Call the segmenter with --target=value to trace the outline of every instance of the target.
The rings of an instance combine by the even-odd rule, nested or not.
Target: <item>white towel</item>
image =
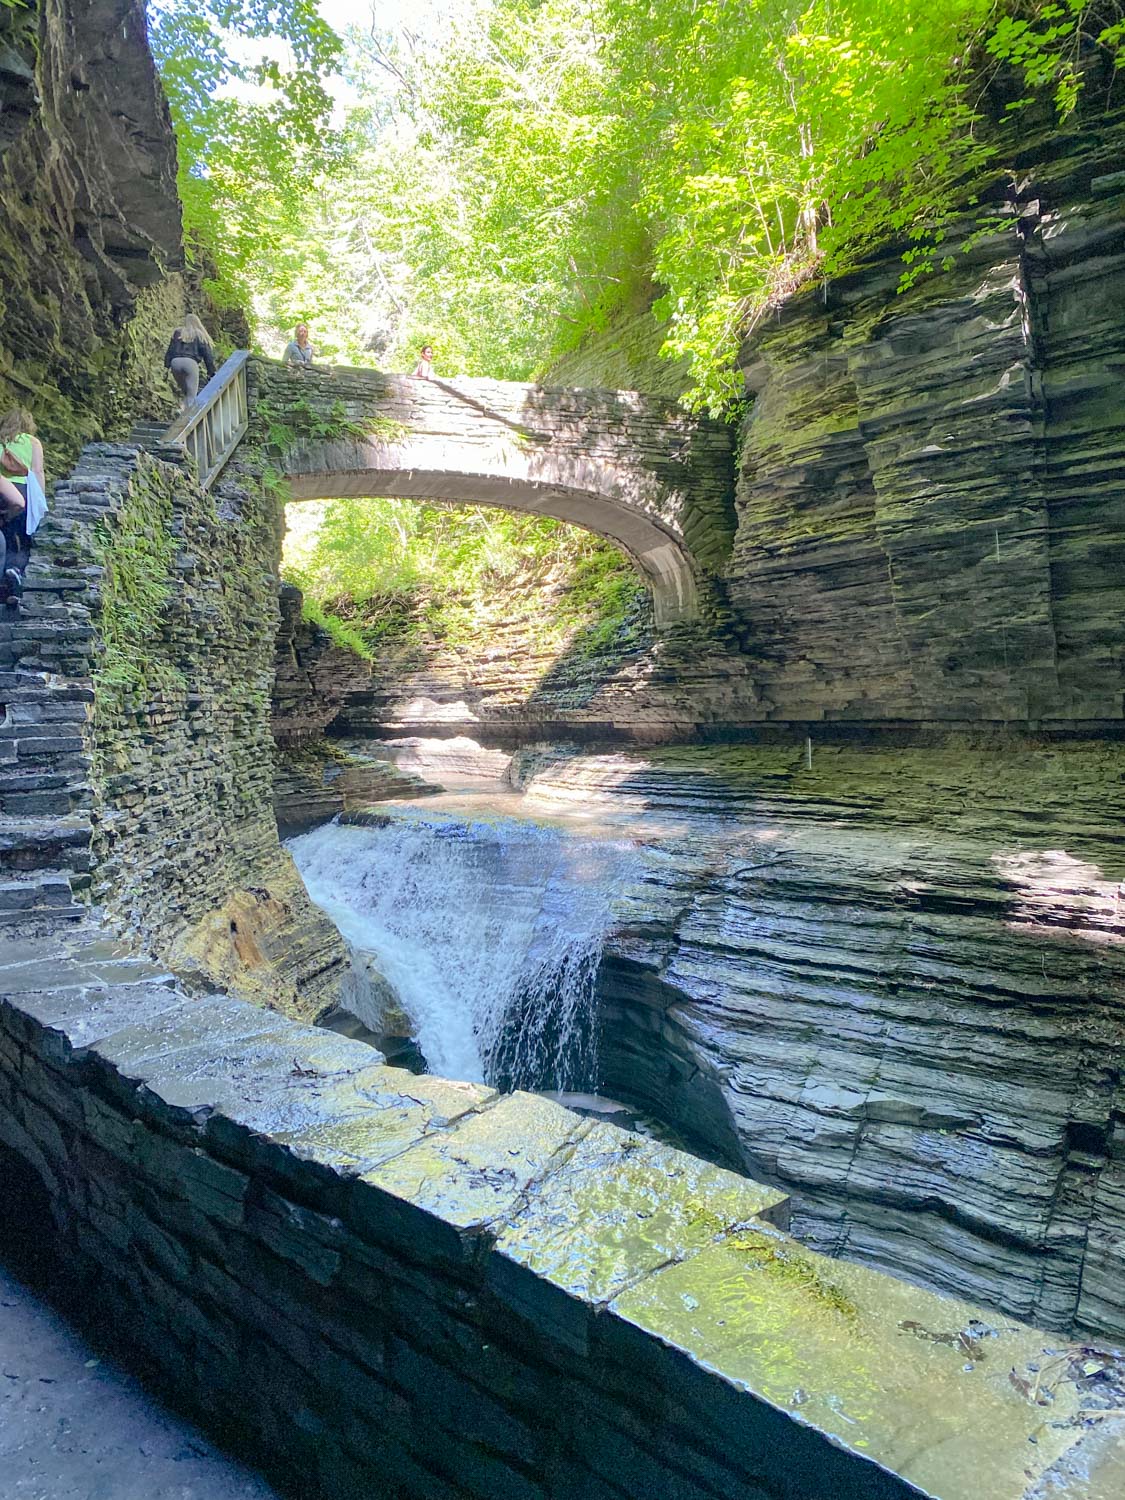
[[[26,534],[32,536],[37,530],[47,512],[47,502],[46,497],[34,470],[28,469],[26,486]]]

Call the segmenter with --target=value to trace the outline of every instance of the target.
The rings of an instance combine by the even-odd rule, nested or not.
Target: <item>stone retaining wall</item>
[[[24,613],[3,630],[12,694],[49,696],[50,705],[21,704],[18,712],[55,715],[51,736],[16,728],[26,751],[18,763],[33,770],[8,787],[24,796],[17,834],[31,857],[82,878],[119,924],[162,953],[271,1006],[312,1018],[334,1005],[346,964],[340,936],[310,901],[291,861],[280,847],[272,809],[273,746],[268,721],[276,626],[280,510],[253,475],[233,469],[215,494],[205,494],[175,452],[91,444],[71,476],[55,487],[49,518],[36,540]]]
[[[785,1210],[779,1194],[536,1098],[390,1070],[371,1049],[219,996],[190,1000],[159,972],[114,964],[98,951],[0,962],[0,1141],[40,1175],[70,1271],[122,1341],[189,1409],[307,1500],[362,1494],[387,1500],[874,1500],[929,1495],[945,1500],[1030,1500],[1084,1472],[1108,1496],[1121,1400],[1114,1360],[867,1271],[810,1255],[767,1222]]]

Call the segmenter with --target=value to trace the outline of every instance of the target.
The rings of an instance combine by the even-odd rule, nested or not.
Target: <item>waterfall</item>
[[[372,952],[414,1026],[417,1043],[434,1073],[508,1088],[593,1089],[596,1085],[595,981],[603,944],[612,921],[614,899],[636,856],[628,843],[574,835],[552,826],[501,815],[473,819],[407,806],[390,811],[385,828],[329,824],[287,843],[313,899],[331,917],[352,949]]]

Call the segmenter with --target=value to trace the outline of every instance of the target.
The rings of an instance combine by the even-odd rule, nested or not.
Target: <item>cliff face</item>
[[[739,488],[740,525],[727,579],[766,719],[1121,721],[1122,713],[1121,609],[1125,599],[1125,317],[1125,127],[1120,116],[1095,118],[1030,150],[1002,204],[1012,228],[983,241],[903,297],[895,296],[898,262],[874,263],[850,280],[797,300],[743,352],[749,378],[760,392],[744,432]]]
[[[642,811],[646,872],[625,895],[632,913],[610,946],[603,967],[602,1086],[666,1119],[693,1144],[791,1193],[793,1232],[822,1251],[864,1261],[1048,1326],[1125,1335],[1125,935],[1120,906],[1123,861],[1121,755],[1098,745],[1075,745],[1000,756],[964,748],[906,751],[817,749],[810,768],[802,751],[778,748],[529,758],[524,780],[539,807],[591,799]]]
[[[166,400],[160,357],[169,327],[182,313],[182,254],[174,135],[148,46],[143,0],[40,0],[26,9],[0,8],[0,403],[29,405],[41,423],[54,473],[63,472],[83,441],[127,424],[155,389]]]
[[[800,295],[760,326],[740,356],[754,398],[739,441],[736,537],[720,579],[732,617],[722,640],[636,642],[612,662],[566,659],[552,672],[524,673],[501,698],[490,659],[429,662],[425,671],[386,672],[344,727],[414,732],[460,720],[460,731],[516,739],[559,730],[588,738],[616,730],[645,740],[744,734],[765,725],[1008,724],[1033,729],[1120,726],[1125,714],[1125,384],[1125,113],[1091,113],[1071,128],[1038,138],[1012,159],[1013,184],[991,185],[1003,231],[975,239],[976,218],[968,214],[951,233],[949,264],[900,296],[898,255],[875,255],[848,279]],[[595,345],[563,361],[550,377],[597,383],[649,378],[653,323],[641,310],[626,319],[618,352]]]
[[[366,686],[371,675],[368,663],[354,653],[336,646],[326,631],[302,618],[302,593],[293,585],[282,585],[278,595],[280,623],[276,641],[272,712],[272,730],[275,743],[281,747],[295,746],[319,737],[340,712],[347,695]]]

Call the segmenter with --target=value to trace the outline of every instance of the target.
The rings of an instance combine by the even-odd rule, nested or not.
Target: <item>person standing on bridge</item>
[[[313,367],[314,349],[309,339],[308,324],[302,323],[296,326],[294,338],[290,341],[285,350],[283,360],[285,366],[292,369],[308,369]]]
[[[427,343],[421,347],[420,356],[412,372],[412,376],[416,378],[431,379],[433,372],[433,346]]]
[[[199,364],[204,364],[209,380],[215,373],[212,339],[199,318],[189,313],[173,332],[164,361],[183,397],[182,410],[194,401],[199,389]]]
[[[13,408],[0,418],[0,552],[1,587],[5,604],[17,607],[24,588],[24,576],[30,554],[30,536],[37,528],[46,508],[43,448],[35,432],[35,423],[30,413],[21,408]]]

